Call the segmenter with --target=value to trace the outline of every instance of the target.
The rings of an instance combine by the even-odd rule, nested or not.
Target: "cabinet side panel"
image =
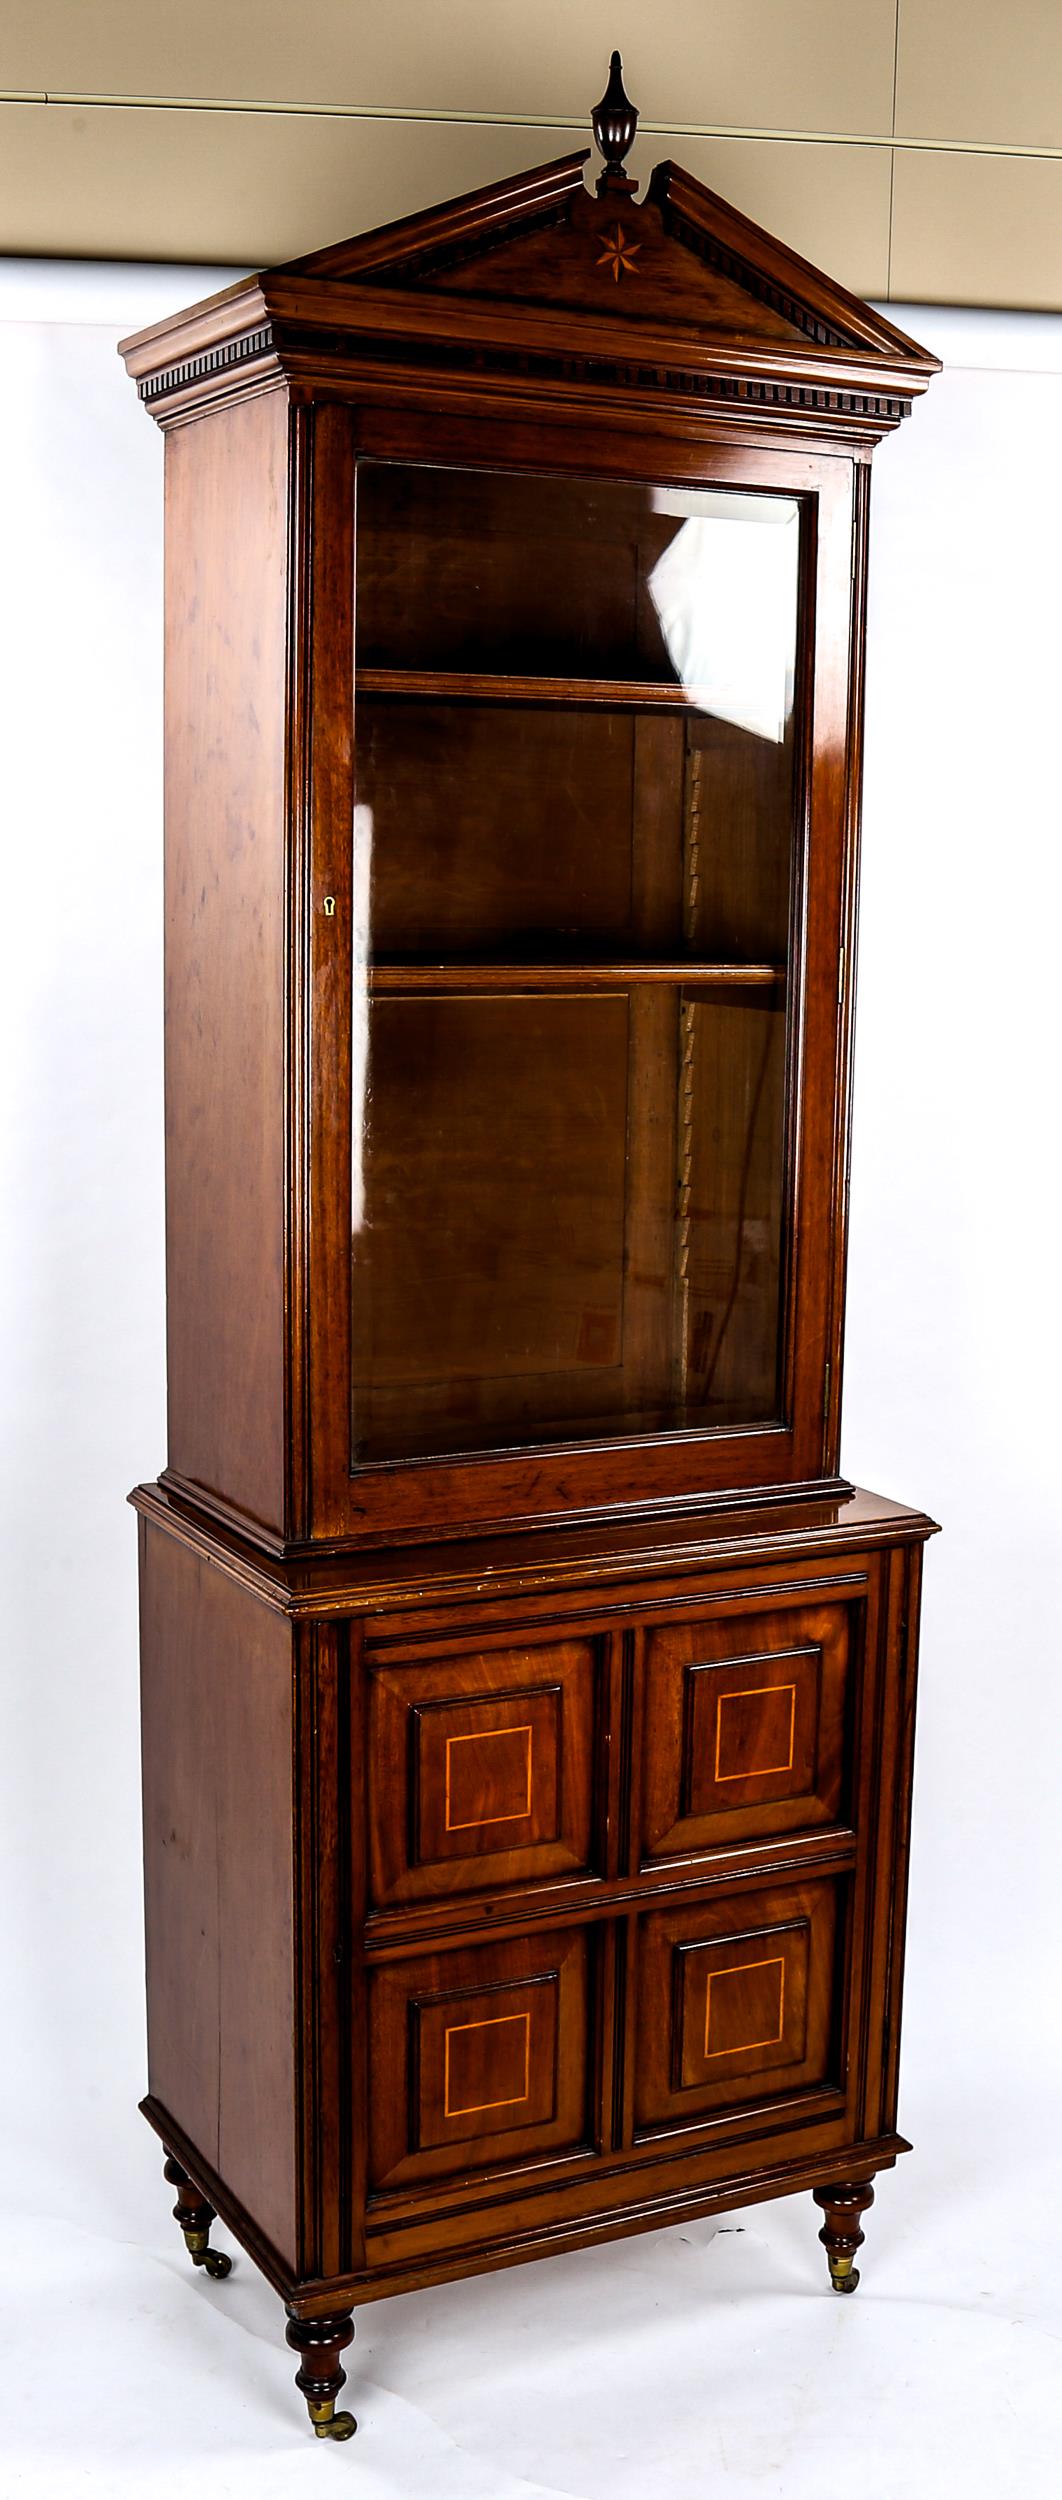
[[[292,1781],[292,1647],[290,1626],[174,1540],[145,1525],[141,1529],[142,1731],[150,2092],[200,2151],[281,2255],[293,2262],[296,2247]]]
[[[284,1067],[285,757],[288,415],[284,394],[271,392],[169,433],[166,472],[166,1066],[169,1465],[177,1474],[204,1486],[267,1527],[284,1530]]]

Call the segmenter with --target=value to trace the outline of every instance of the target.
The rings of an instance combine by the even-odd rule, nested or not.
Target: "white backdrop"
[[[715,2487],[802,2500],[843,2476],[887,2500],[917,2481],[957,2500],[1020,2490],[1047,2471],[1062,2433],[1056,2248],[1062,1688],[1059,1675],[1058,1027],[1062,506],[1050,483],[1062,429],[1062,319],[911,311],[895,315],[947,359],[948,372],[875,464],[870,673],[844,1464],[862,1484],[924,1504],[946,1527],[928,1551],[902,2119],[918,2149],[879,2185],[858,2300],[831,2304],[808,2198],[745,2213],[739,2238],[701,2225],[363,2312],[351,2370],[363,2429],[348,2457],[362,2494],[682,2500]],[[117,336],[224,281],[216,272],[9,264],[0,277],[0,688],[3,826],[3,1748],[4,2268],[2,2493],[185,2492],[194,2473],[224,2493],[287,2494],[323,2470],[292,2386],[279,2306],[245,2261],[219,2290],[187,2268],[150,2135],[134,2112],[144,2077],[136,1694],[135,1537],[125,1492],[164,1458],[161,1116],[161,442],[114,355]]]

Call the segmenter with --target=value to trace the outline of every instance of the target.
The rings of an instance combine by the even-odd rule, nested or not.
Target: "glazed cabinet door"
[[[824,1474],[841,1129],[838,978],[850,825],[846,751],[853,533],[850,463],[698,453],[699,484],[380,456],[319,413],[315,542],[330,596],[318,602],[313,738],[321,751],[311,934],[315,974],[310,1473],[314,1526],[341,1534],[531,1516]]]

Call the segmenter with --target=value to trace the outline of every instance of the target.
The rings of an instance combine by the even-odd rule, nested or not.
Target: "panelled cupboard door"
[[[636,2125],[640,2133],[675,2127],[819,2087],[841,2094],[839,2066],[844,1980],[838,1957],[843,1928],[835,1880],[753,1890],[692,1908],[649,1912],[640,1924],[637,1953]]]
[[[371,2092],[369,2184],[373,2192],[417,2186],[576,2149],[588,2142],[593,1935],[576,1928],[546,1935],[397,1961],[371,1973],[369,1993]]]
[[[709,1496],[714,1489],[829,1479],[837,1436],[827,1368],[838,1322],[848,991],[839,973],[851,905],[852,793],[844,762],[850,722],[853,592],[866,515],[850,456],[660,442],[651,472],[632,481],[630,442],[595,432],[592,454],[561,434],[530,456],[517,428],[450,418],[445,443],[410,410],[394,428],[378,407],[317,412],[308,558],[316,584],[313,740],[320,759],[310,884],[333,908],[313,913],[309,1406],[314,1534],[416,1533]]]
[[[811,1604],[653,1628],[646,1640],[647,1728],[643,1798],[645,1862],[748,1839],[840,1822],[846,1816],[852,1706],[863,1657],[863,1604]]]
[[[601,1641],[575,1638],[511,1648],[487,1647],[452,1656],[395,1662],[369,1658],[369,1822],[372,1900],[376,1907],[590,1870],[594,1853],[592,1821],[598,1696],[603,1664]]]

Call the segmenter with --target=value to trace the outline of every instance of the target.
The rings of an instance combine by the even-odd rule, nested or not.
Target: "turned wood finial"
[[[623,170],[623,161],[633,144],[638,124],[638,112],[624,90],[620,52],[614,49],[611,56],[609,78],[605,93],[593,110],[591,118],[595,141],[606,161],[596,185],[598,196],[619,193],[628,198],[634,191],[637,185]]]

